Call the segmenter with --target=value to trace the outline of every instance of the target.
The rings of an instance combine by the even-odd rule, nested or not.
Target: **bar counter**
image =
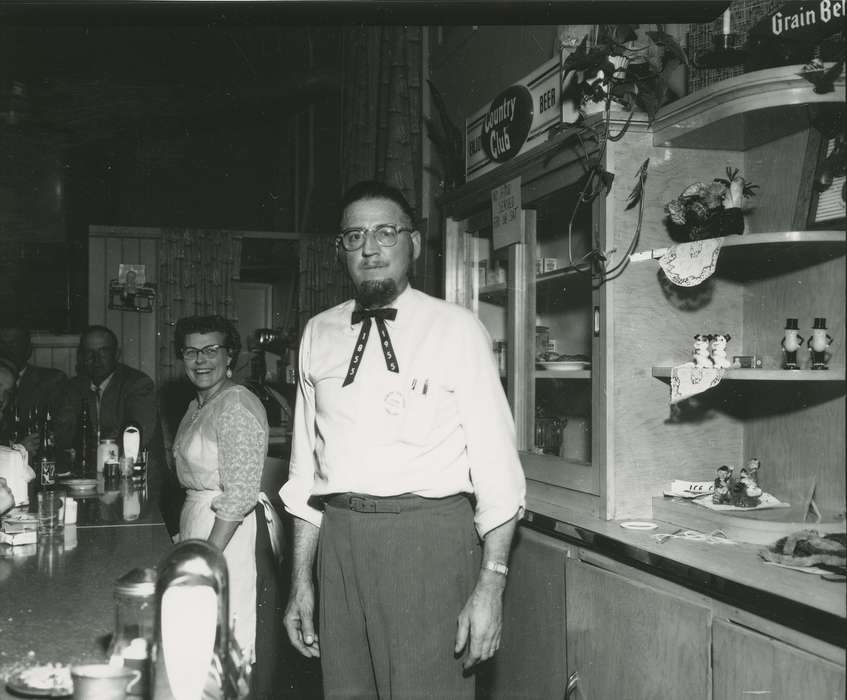
[[[30,664],[56,662],[67,664],[105,660],[105,648],[114,625],[115,606],[113,596],[113,582],[133,568],[154,567],[172,544],[162,520],[151,513],[140,522],[66,526],[64,535],[49,544],[27,545],[12,548],[0,544],[0,689],[0,700],[14,697],[6,690],[5,681],[22,662]]]

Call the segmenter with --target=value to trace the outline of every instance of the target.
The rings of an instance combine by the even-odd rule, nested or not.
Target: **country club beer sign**
[[[493,99],[489,105],[481,109],[466,121],[466,176],[469,181],[541,143],[540,137],[554,124],[558,122],[561,114],[559,103],[559,60],[556,58],[544,64],[520,82],[507,88]]]

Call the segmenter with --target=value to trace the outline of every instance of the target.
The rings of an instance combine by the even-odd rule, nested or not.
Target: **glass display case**
[[[465,186],[465,192],[477,191],[476,205],[446,218],[447,257],[447,299],[468,306],[487,328],[492,340],[492,351],[514,414],[521,457],[528,479],[544,487],[559,487],[594,497],[599,496],[599,475],[592,445],[596,432],[592,399],[596,396],[593,363],[597,309],[589,254],[595,247],[594,205],[590,202],[579,203],[580,180],[575,176],[544,184],[546,174],[537,179],[522,178],[522,241],[496,249],[492,228],[488,187]]]

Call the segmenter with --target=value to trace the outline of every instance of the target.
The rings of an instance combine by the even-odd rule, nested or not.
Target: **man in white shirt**
[[[310,319],[304,330],[299,353],[299,381],[289,479],[279,492],[287,510],[295,516],[292,585],[284,621],[291,642],[305,657],[320,657],[326,698],[474,698],[473,665],[491,657],[499,646],[509,548],[525,500],[525,480],[517,454],[513,422],[492,356],[490,336],[469,310],[419,292],[408,285],[408,271],[420,252],[421,234],[414,228],[412,210],[400,192],[378,182],[356,184],[344,197],[338,247],[356,289],[356,297]],[[316,606],[313,566],[317,554],[320,604]]]

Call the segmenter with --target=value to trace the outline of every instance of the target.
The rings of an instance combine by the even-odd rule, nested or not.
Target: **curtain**
[[[160,301],[158,309],[158,359],[160,380],[178,378],[182,373],[181,364],[174,358],[174,327],[177,320],[185,316],[218,314],[234,322],[238,322],[237,287],[240,276],[242,237],[227,231],[195,229],[163,229],[159,252],[159,285]]]
[[[301,239],[299,251],[299,307],[298,311],[299,331],[301,332],[309,318],[348,299],[352,298],[354,291],[345,266],[337,257],[335,251],[335,234],[328,236],[317,236]]]
[[[420,27],[385,27],[350,28],[344,32],[341,169],[341,182],[343,189],[361,180],[378,180],[398,188],[416,211],[420,200],[422,163],[421,93],[422,75],[422,31]],[[329,234],[314,236],[301,240],[299,257],[300,287],[298,316],[301,330],[309,317],[352,297],[353,289],[344,266],[337,259],[335,252],[335,231]]]
[[[376,179],[398,188],[416,211],[420,201],[422,165],[422,126],[421,103],[422,68],[422,27],[381,26],[350,29],[345,33],[342,131],[342,184],[345,189],[359,180]]]

